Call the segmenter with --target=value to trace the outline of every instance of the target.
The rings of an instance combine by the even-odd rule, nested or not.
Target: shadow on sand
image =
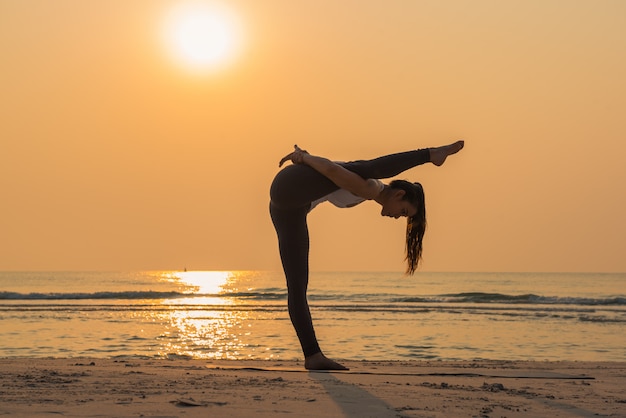
[[[339,407],[347,418],[363,418],[367,417],[386,418],[396,418],[402,416],[389,405],[380,399],[374,396],[365,390],[353,384],[345,382],[337,378],[335,374],[323,372],[309,372],[309,376],[313,379],[321,383],[333,400]]]

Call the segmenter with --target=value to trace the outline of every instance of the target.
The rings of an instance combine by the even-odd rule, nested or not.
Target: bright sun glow
[[[195,1],[179,3],[168,12],[164,27],[164,38],[170,54],[177,62],[188,69],[196,71],[204,71],[218,69],[231,62],[238,52],[241,42],[241,31],[237,19],[229,10],[215,3]]]

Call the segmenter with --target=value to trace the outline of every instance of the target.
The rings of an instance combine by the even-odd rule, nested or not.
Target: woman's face
[[[392,217],[396,219],[400,217],[410,217],[414,216],[417,212],[417,208],[407,200],[402,200],[405,193],[403,190],[396,190],[382,205],[381,216],[387,216]]]

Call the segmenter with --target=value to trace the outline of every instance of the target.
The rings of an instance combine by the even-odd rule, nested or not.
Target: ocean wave
[[[495,304],[526,306],[566,305],[570,307],[599,307],[603,306],[620,308],[626,306],[626,297],[593,298],[560,296],[543,296],[531,293],[519,295],[514,295],[499,293],[471,292],[438,295],[420,296],[409,295],[405,296],[384,293],[374,294],[336,294],[324,292],[311,292],[309,299],[313,304],[335,305],[352,304],[360,309],[370,304],[387,306],[391,308],[401,305],[419,305],[424,308],[434,305],[441,304],[469,305],[474,304],[484,305]],[[171,300],[190,299],[202,304],[204,298],[212,298],[224,300],[263,302],[283,301],[287,299],[287,290],[272,288],[264,288],[253,291],[210,293],[198,293],[174,291],[155,291],[151,290],[133,291],[61,292],[37,292],[25,293],[5,291],[0,291],[0,301],[23,301],[106,300],[110,301],[119,300]]]
[[[533,294],[512,295],[497,293],[469,292],[454,294],[447,294],[429,297],[404,297],[392,299],[394,302],[407,303],[488,303],[521,304],[544,305],[568,305],[591,306],[621,306],[626,305],[626,298],[622,297],[602,298],[566,297],[559,297],[541,296]]]
[[[398,303],[392,304],[384,302],[356,303],[319,302],[310,305],[318,314],[329,315],[337,320],[350,318],[355,314],[372,314],[371,321],[395,321],[399,318],[418,317],[425,314],[448,315],[463,317],[488,317],[494,320],[522,320],[526,319],[539,320],[545,318],[593,323],[608,323],[621,324],[626,323],[626,308],[622,306],[537,305],[437,303],[416,304],[412,303]],[[276,301],[240,300],[235,303],[223,303],[218,300],[195,299],[179,301],[171,300],[145,300],[132,302],[101,300],[86,302],[81,301],[33,300],[0,304],[0,313],[3,319],[27,319],[32,317],[32,312],[41,312],[42,317],[61,312],[69,319],[73,313],[84,312],[166,312],[183,311],[188,313],[195,311],[194,318],[203,319],[201,312],[212,312],[206,318],[214,318],[214,312],[264,312],[270,314],[267,318],[289,320],[286,315],[287,307],[285,301]]]
[[[235,298],[248,299],[273,300],[286,299],[286,293],[264,292],[240,292],[213,294],[188,293],[173,291],[105,291],[85,293],[78,292],[72,293],[61,293],[55,292],[43,293],[39,292],[25,293],[0,291],[0,300],[144,300],[167,299],[196,298]]]

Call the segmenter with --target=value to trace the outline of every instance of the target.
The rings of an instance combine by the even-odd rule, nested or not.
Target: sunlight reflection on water
[[[246,310],[215,310],[210,308],[222,305],[235,305],[234,298],[223,297],[233,288],[237,288],[238,280],[246,272],[220,271],[186,271],[184,272],[173,272],[162,275],[163,279],[180,286],[184,293],[193,293],[194,297],[162,300],[163,305],[183,305],[206,306],[201,310],[175,310],[147,313],[157,316],[156,320],[166,324],[167,330],[158,338],[163,344],[158,355],[169,355],[190,356],[196,358],[219,359],[233,359],[240,358],[245,345],[239,336],[249,334],[245,329],[251,326],[249,319],[250,315]]]
[[[185,355],[197,358],[220,359],[233,359],[240,358],[245,345],[241,340],[240,336],[248,315],[245,311],[230,312],[226,311],[185,311],[178,310],[164,313],[169,318],[160,318],[166,325],[167,330],[159,338],[163,344],[159,355]]]

